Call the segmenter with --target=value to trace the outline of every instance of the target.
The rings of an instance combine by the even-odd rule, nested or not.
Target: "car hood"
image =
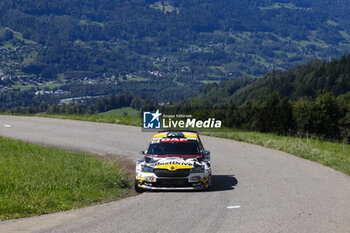
[[[154,158],[153,157],[152,162],[148,163],[147,162],[147,166],[150,166],[154,168],[163,169],[173,170],[182,169],[190,169],[196,166],[201,166],[201,165],[196,158],[191,158],[187,159],[176,157],[169,157],[167,158],[156,159]]]

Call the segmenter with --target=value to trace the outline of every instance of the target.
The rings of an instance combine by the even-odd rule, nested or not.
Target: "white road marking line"
[[[228,209],[237,209],[241,207],[238,205],[236,206],[227,206]]]
[[[4,125],[4,127],[10,128],[12,126],[10,125]]]

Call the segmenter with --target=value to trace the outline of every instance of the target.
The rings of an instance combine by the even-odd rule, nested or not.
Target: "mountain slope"
[[[31,0],[9,0],[0,2],[0,74],[13,81],[3,81],[1,88],[22,88],[32,84],[51,87],[49,81],[57,86],[74,81],[81,84],[92,83],[102,83],[113,85],[126,81],[124,85],[127,92],[132,92],[134,85],[141,86],[148,84],[141,93],[151,97],[152,85],[163,81],[162,88],[171,88],[174,93],[181,92],[184,86],[190,90],[200,87],[202,83],[222,81],[248,76],[257,77],[271,70],[285,70],[316,58],[326,60],[334,57],[339,58],[345,53],[350,53],[350,0],[325,1],[305,0],[175,0],[162,1],[152,0]],[[164,91],[158,100],[169,100]]]
[[[238,1],[218,0],[202,1],[186,0],[158,1],[104,0],[99,1],[17,0],[12,0],[0,3],[0,24],[22,33],[24,38],[29,39],[49,47],[48,51],[40,51],[37,61],[45,66],[52,65],[59,72],[70,70],[89,70],[99,73],[111,70],[122,72],[140,71],[154,68],[150,56],[174,56],[176,61],[189,65],[195,76],[201,76],[200,68],[208,66],[205,70],[210,73],[209,77],[222,77],[248,74],[253,75],[262,74],[271,68],[288,68],[292,65],[319,57],[338,56],[349,49],[347,42],[350,38],[350,17],[346,13],[350,8],[349,1],[271,1]],[[89,53],[80,60],[74,54],[82,54],[74,50],[81,50]],[[139,67],[134,67],[132,58],[146,63]],[[63,57],[71,54],[74,56],[64,59]],[[95,45],[90,43],[94,41],[101,41]],[[60,64],[54,64],[58,57]],[[146,60],[140,55],[147,55]],[[112,58],[113,64],[107,61]]]
[[[250,80],[241,79],[218,84],[213,84],[200,89],[197,95],[190,99],[184,102],[197,106],[211,106],[220,103],[222,104],[233,103],[240,105],[247,101],[256,102],[264,102],[273,92],[282,98],[285,97],[290,100],[295,101],[302,99],[314,99],[319,92],[332,92],[336,96],[342,95],[350,92],[350,54],[338,60],[333,60],[330,62],[324,62],[316,60],[304,65],[299,66],[288,71],[276,71],[270,72],[260,79]]]
[[[275,91],[279,96],[288,98],[295,101],[299,99],[309,99],[315,98],[318,92],[322,91],[333,92],[336,96],[350,92],[350,56],[344,56],[339,60],[333,60],[330,62],[315,61],[284,72],[271,72],[267,74],[262,78],[257,80],[250,85],[238,91],[231,96],[232,101],[240,104],[247,100],[256,101],[262,101],[269,95]]]

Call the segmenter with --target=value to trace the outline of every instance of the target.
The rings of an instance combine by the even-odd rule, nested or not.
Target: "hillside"
[[[148,0],[74,0],[9,0],[0,2],[0,61],[1,89],[16,89],[27,90],[33,87],[37,89],[60,89],[70,92],[70,84],[98,86],[96,91],[89,94],[96,95],[105,95],[111,93],[101,91],[103,85],[111,86],[113,94],[123,92],[140,94],[163,101],[172,101],[180,98],[203,84],[244,77],[258,77],[271,70],[285,70],[314,59],[329,60],[350,52],[350,5],[348,0],[325,1],[305,0],[243,0],[170,0],[166,1]],[[80,96],[77,92],[67,97]]]
[[[242,103],[247,100],[256,101],[260,101],[273,92],[276,92],[279,96],[288,98],[295,101],[299,99],[314,99],[319,91],[326,91],[334,93],[336,96],[350,92],[350,56],[344,56],[339,60],[334,60],[330,62],[325,62],[315,61],[284,72],[271,72],[247,87],[238,91],[232,95],[231,99],[238,104]]]
[[[199,90],[197,95],[184,102],[198,106],[211,106],[218,103],[222,106],[229,103],[240,105],[247,101],[260,103],[264,101],[273,93],[275,93],[282,98],[286,98],[292,101],[303,100],[310,100],[315,99],[320,92],[332,92],[336,97],[350,92],[350,54],[338,60],[333,60],[330,62],[324,62],[317,60],[308,63],[286,71],[277,71],[269,72],[261,78],[252,80],[240,79],[226,82],[219,84],[213,84]]]

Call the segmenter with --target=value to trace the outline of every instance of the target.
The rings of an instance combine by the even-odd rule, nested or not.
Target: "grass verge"
[[[129,194],[130,182],[127,175],[119,166],[115,159],[103,160],[87,154],[70,152],[58,149],[48,148],[11,139],[0,137],[0,220],[24,217],[74,209],[89,205],[106,202],[118,199]]]
[[[116,109],[101,113],[96,114],[98,115],[102,115],[118,117],[126,117],[126,116],[130,117],[134,117],[136,118],[140,116],[140,112],[137,110],[133,108],[129,107],[124,107],[122,108]]]
[[[106,123],[110,123],[126,125],[137,126],[141,126],[141,117],[129,116],[115,115],[104,113],[95,114],[91,115],[87,114],[75,115],[68,115],[54,114],[38,113],[40,114],[30,115],[31,116],[46,117],[50,118],[67,119],[78,120],[96,122]]]

